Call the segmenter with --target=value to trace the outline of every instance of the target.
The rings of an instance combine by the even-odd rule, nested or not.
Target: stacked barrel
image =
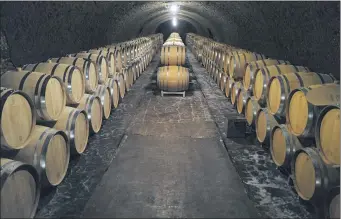
[[[108,119],[113,109],[117,108],[125,94],[151,61],[153,56],[161,47],[163,37],[160,33],[117,44],[50,59],[40,63],[28,64],[16,70],[8,71],[1,75],[1,106],[0,110],[1,132],[1,218],[25,218],[34,216],[39,200],[40,189],[59,185],[63,180],[67,171],[71,155],[81,155],[86,149],[89,135],[100,132],[103,119]]]
[[[293,179],[295,188],[300,198],[309,201],[328,217],[335,217],[335,210],[339,211],[340,159],[340,85],[332,75],[313,72],[306,67],[292,64],[287,61],[267,58],[263,55],[220,43],[204,37],[189,33],[186,37],[187,46],[206,69],[208,73],[233,104],[239,114],[244,114],[248,125],[254,128],[258,141],[270,151],[273,161],[280,169],[290,173]]]
[[[182,92],[188,90],[189,84],[189,73],[188,69],[184,67],[186,58],[186,49],[184,44],[181,38],[178,33],[171,33],[168,39],[166,40],[161,49],[161,65],[164,65],[158,69],[157,78],[157,84],[159,88],[163,91],[170,92]]]

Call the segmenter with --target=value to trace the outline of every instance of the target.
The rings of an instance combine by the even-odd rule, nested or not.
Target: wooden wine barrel
[[[126,90],[125,85],[126,87],[124,77],[122,73],[116,73],[112,79],[116,80],[118,85],[119,91],[120,99],[123,99],[125,95]]]
[[[292,165],[292,177],[296,191],[300,197],[304,200],[308,200],[314,203],[321,203],[321,200],[325,200],[329,190],[340,185],[340,168],[332,165],[326,164],[323,159],[319,155],[317,148],[307,147],[299,150],[294,154]]]
[[[286,124],[281,124],[283,125],[277,125],[272,128],[270,135],[270,150],[272,158],[272,159],[277,166],[290,170],[292,158],[293,157],[295,152],[303,147],[301,143],[296,136],[292,135],[287,129]]]
[[[326,218],[340,219],[340,186],[337,186],[330,191],[327,200],[327,211],[325,217]]]
[[[162,47],[161,54],[161,64],[163,65],[167,65],[171,66],[176,65],[183,66],[185,63],[186,50],[185,47],[175,46],[164,46],[166,47]]]
[[[36,124],[35,108],[31,100],[28,95],[21,91],[17,91],[1,87],[0,91],[1,93],[0,115],[1,127],[1,145],[10,149],[20,149],[26,146],[33,131]]]
[[[118,73],[122,73],[123,64],[122,63],[122,57],[121,52],[118,48],[117,50],[114,50],[114,54],[116,62],[116,72]]]
[[[231,102],[234,106],[236,102],[237,92],[238,94],[238,89],[242,88],[242,83],[239,81],[236,82],[236,81],[232,84],[231,91],[231,96],[230,94],[231,98],[230,96]]]
[[[299,72],[295,73],[290,73],[282,75],[275,76],[270,79],[268,84],[267,95],[267,106],[271,114],[279,116],[285,116],[285,111],[287,103],[287,99],[290,92],[296,88],[305,87],[316,84],[333,83],[334,79],[332,76],[325,74],[320,74],[313,72]]]
[[[309,70],[305,67],[301,66],[285,65],[273,65],[271,66],[265,66],[257,71],[256,71],[255,75],[254,84],[252,85],[253,89],[253,93],[255,97],[259,102],[262,105],[264,105],[266,101],[266,92],[268,83],[270,78],[274,76],[291,73],[298,72],[308,72]]]
[[[128,66],[122,69],[122,74],[124,78],[126,91],[129,91],[133,83],[132,70],[130,66]]]
[[[266,108],[260,108],[257,113],[255,122],[256,128],[256,132],[257,138],[260,143],[266,143],[266,144],[270,143],[270,134],[273,127],[282,123],[283,121],[277,119],[277,118],[270,114]]]
[[[232,91],[232,86],[234,83],[235,82],[234,79],[228,76],[229,77],[226,77],[225,93],[225,96],[229,98],[230,98]]]
[[[220,85],[219,86],[222,92],[223,91],[224,92],[225,91],[226,81],[228,77],[228,75],[227,75],[222,72],[221,78],[219,83]]]
[[[240,79],[244,77],[245,69],[246,62],[247,63],[251,61],[262,60],[260,59],[265,59],[265,56],[261,54],[253,53],[245,52],[247,53],[239,53],[234,55],[230,57],[229,72],[230,76],[236,79]]]
[[[316,123],[315,134],[315,138],[317,147],[324,158],[329,163],[333,165],[340,165],[340,106],[327,106],[321,111],[319,115]]]
[[[245,90],[241,87],[240,86],[237,90],[236,100],[237,112],[240,114],[244,113],[245,109],[246,102],[248,98],[249,96],[250,98],[250,96],[249,92]]]
[[[0,158],[1,167],[0,171],[1,187],[1,200],[0,204],[1,208],[1,218],[33,218],[35,215],[39,200],[40,196],[40,187],[39,176],[35,168],[31,165],[17,161],[12,160],[4,158]]]
[[[51,128],[43,126],[37,125],[34,130],[27,146],[19,151],[11,158],[16,160],[30,164],[35,167],[40,177],[41,185],[43,187],[55,186],[60,184],[64,178],[69,164],[70,152],[70,148],[68,143],[68,139],[65,133],[61,131]]]
[[[96,54],[98,55],[102,55],[106,58],[108,65],[108,77],[112,77],[116,72],[116,62],[114,53],[108,50],[104,50],[90,49],[92,50],[88,50],[88,53]]]
[[[282,60],[268,59],[263,59],[259,60],[246,63],[245,66],[245,73],[243,79],[243,85],[245,90],[249,90],[252,91],[253,89],[252,84],[253,86],[255,72],[261,68],[261,67],[275,65],[287,64],[290,65],[290,62]]]
[[[142,73],[143,72],[142,67],[141,59],[139,59],[141,58],[137,59],[135,67],[136,69],[137,74],[138,72],[137,77],[140,77]]]
[[[59,130],[63,131],[67,134],[70,147],[71,154],[82,154],[85,150],[87,145],[89,134],[89,122],[87,118],[86,112],[84,110],[80,110],[72,107],[66,107],[57,122],[53,126],[53,128]]]
[[[85,91],[88,93],[94,93],[98,85],[98,74],[97,70],[96,65],[93,61],[89,60],[89,59],[72,57],[70,56],[71,57],[66,57],[54,58],[48,59],[52,62],[66,64],[70,65],[74,65],[81,69],[83,74],[85,78]]]
[[[184,91],[188,90],[189,84],[189,73],[188,69],[180,66],[166,66],[164,67],[160,67],[157,74],[157,84],[160,89],[164,91],[169,91],[173,92],[180,91]]]
[[[65,106],[66,102],[66,95],[63,83],[58,77],[40,73],[38,72],[22,71],[19,67],[18,71],[8,71],[1,76],[1,86],[10,88],[20,90],[26,93],[28,97],[32,100],[36,110],[32,112],[37,115],[37,120],[53,121],[57,120]]]
[[[110,115],[111,111],[111,102],[112,104],[110,90],[107,85],[99,85],[95,93],[96,96],[97,94],[100,98],[102,107],[102,111],[103,119],[108,119]]]
[[[98,74],[98,81],[100,84],[104,84],[107,80],[109,75],[109,66],[105,56],[101,55],[97,55],[97,54],[81,52],[81,53],[74,54],[73,56],[76,57],[89,59],[95,63],[96,63],[97,70]]]
[[[110,90],[111,100],[111,104],[113,108],[117,108],[119,104],[120,100],[120,92],[117,80],[113,79],[114,78],[109,78],[106,85]]]
[[[237,55],[237,54],[247,52],[246,50],[242,50],[236,49],[238,50],[229,50],[225,52],[223,56],[224,56],[224,59],[223,70],[226,74],[231,75],[229,74],[230,66],[229,68],[230,64],[230,61],[232,56]]]
[[[66,88],[67,104],[78,104],[85,92],[85,78],[81,71],[78,67],[71,65],[56,63],[49,62],[45,63],[29,64],[23,67],[24,70],[35,71],[59,77],[63,82]]]
[[[89,122],[89,125],[90,133],[94,134],[99,132],[101,128],[102,122],[102,114],[103,116],[101,101],[100,97],[96,95],[85,94],[81,100],[80,103],[77,107],[77,108],[85,111],[87,115],[87,118]]]
[[[332,105],[340,105],[340,85],[332,83],[331,84],[317,85],[313,85],[306,88],[299,88],[294,90],[289,94],[287,107],[286,112],[286,119],[289,131],[293,134],[297,136],[308,137],[313,137],[315,129],[316,121],[319,113],[325,106]]]

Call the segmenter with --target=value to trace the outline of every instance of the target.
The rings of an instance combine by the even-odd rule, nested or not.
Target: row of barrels
[[[183,67],[185,64],[186,50],[182,40],[179,34],[175,32],[172,32],[163,45],[161,51],[161,64],[166,66],[159,67],[157,74],[157,84],[159,88],[163,91],[174,92],[180,92],[188,90],[189,84],[189,72],[187,68]]]
[[[0,110],[1,130],[1,218],[30,218],[34,217],[39,200],[41,189],[59,185],[65,177],[71,156],[83,154],[87,146],[89,135],[98,133],[102,126],[102,119],[108,119],[113,109],[117,108],[125,94],[151,61],[153,54],[149,54],[154,50],[147,49],[133,60],[120,72],[116,71],[103,81],[98,70],[98,63],[109,63],[105,55],[101,62],[94,62],[90,57],[84,58],[70,56],[59,58],[53,58],[44,63],[26,65],[16,71],[5,72],[1,77],[1,106]],[[84,87],[87,80],[95,86],[94,91],[90,92]],[[68,62],[72,59],[74,63],[61,64],[57,61]],[[98,79],[89,81],[89,74]],[[162,45],[159,43],[154,52]],[[154,38],[162,40],[162,36]]]
[[[160,59],[161,61],[161,65],[168,66],[185,66],[186,48],[179,34],[174,32],[170,34],[170,35],[163,45],[161,51]]]
[[[186,38],[187,44],[197,59],[201,61],[209,74],[237,109],[238,113],[245,115],[247,123],[255,129],[258,141],[270,149],[272,159],[276,165],[290,174],[293,180],[296,191],[300,198],[309,201],[321,211],[325,217],[334,217],[335,210],[340,208],[334,204],[339,203],[340,167],[340,87],[339,83],[332,75],[313,72],[306,67],[293,65],[287,61],[267,58],[263,55],[219,43],[207,38],[192,34],[187,34]]]

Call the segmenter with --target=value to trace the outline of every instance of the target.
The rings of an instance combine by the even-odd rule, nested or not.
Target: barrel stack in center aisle
[[[161,95],[168,93],[172,93],[185,95],[185,91],[187,91],[189,86],[189,73],[188,69],[184,67],[186,59],[186,48],[179,34],[177,33],[171,33],[169,37],[163,45],[161,52],[161,65],[165,65],[159,68],[157,74],[157,85],[161,91]]]

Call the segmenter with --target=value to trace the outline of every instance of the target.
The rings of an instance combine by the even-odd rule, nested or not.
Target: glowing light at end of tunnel
[[[173,26],[176,27],[177,25],[177,19],[174,17],[172,21]]]

